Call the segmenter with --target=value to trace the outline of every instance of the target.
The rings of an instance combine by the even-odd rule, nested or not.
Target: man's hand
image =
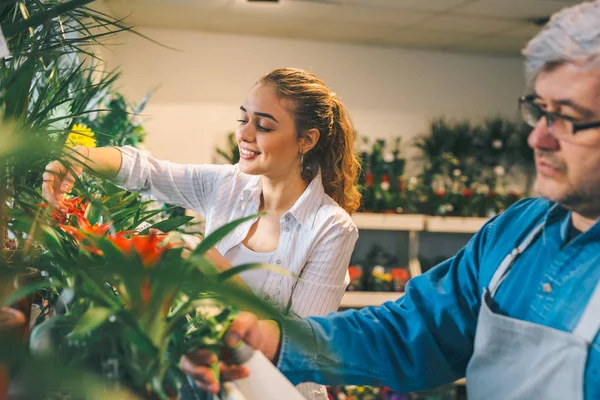
[[[225,337],[225,342],[228,347],[233,348],[242,340],[253,348],[262,352],[270,361],[275,362],[278,354],[281,338],[281,334],[278,324],[271,320],[258,320],[255,315],[247,312],[241,312],[231,325]],[[217,357],[208,350],[199,349],[181,358],[180,366],[185,373],[191,377],[199,388],[212,393],[217,393],[219,389],[219,384],[216,380],[210,366],[217,362]],[[245,367],[227,364],[227,348],[222,353],[223,360],[220,364],[221,379],[226,381],[238,379],[248,376],[249,372]]]

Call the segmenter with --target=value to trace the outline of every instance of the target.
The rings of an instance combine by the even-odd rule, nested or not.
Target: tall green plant
[[[5,124],[5,133],[11,131],[12,140],[18,141],[23,150],[5,157],[0,168],[0,237],[3,244],[7,238],[7,223],[5,207],[20,208],[23,203],[34,204],[39,200],[31,189],[40,184],[44,166],[52,159],[60,158],[66,136],[74,119],[93,112],[94,98],[114,82],[116,73],[100,74],[95,54],[91,50],[101,39],[130,28],[104,14],[87,6],[92,0],[50,1],[30,0],[7,0],[0,3],[0,21],[10,52],[0,63],[0,118]],[[12,232],[16,235],[17,247],[23,246],[25,232]],[[5,251],[4,244],[0,250]]]

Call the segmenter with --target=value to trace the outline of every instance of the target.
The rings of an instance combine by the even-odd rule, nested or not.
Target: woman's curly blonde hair
[[[313,149],[303,155],[302,177],[309,183],[320,169],[325,192],[341,206],[345,211],[351,214],[359,208],[361,196],[356,187],[356,183],[360,167],[359,161],[354,149],[354,142],[356,134],[354,127],[346,108],[335,94],[331,92],[324,82],[313,74],[304,70],[289,68],[283,68],[272,71],[261,78],[257,83],[271,86],[280,98],[290,101],[299,139],[310,129],[315,128],[320,131],[320,139]]]

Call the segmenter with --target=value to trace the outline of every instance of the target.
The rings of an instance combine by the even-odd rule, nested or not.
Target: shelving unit
[[[460,217],[442,217],[428,216],[426,219],[426,225],[425,230],[431,232],[463,233],[475,233],[487,222],[488,218]]]
[[[489,219],[485,218],[461,217],[443,217],[414,214],[401,215],[395,214],[371,213],[355,213],[352,218],[359,229],[370,230],[411,231],[419,232],[423,231],[434,232],[461,233],[476,233],[485,223]]]
[[[359,308],[369,306],[378,306],[388,301],[394,301],[403,296],[405,294],[401,292],[367,292],[351,291],[345,293],[340,304],[340,308]]]
[[[423,272],[418,258],[419,248],[419,232],[476,233],[488,219],[482,218],[439,217],[415,214],[408,214],[404,215],[398,214],[372,213],[355,213],[352,217],[359,230],[371,230],[404,231],[408,232],[408,268],[412,277],[418,276]]]
[[[420,264],[418,260],[419,240],[419,232],[455,233],[475,233],[487,222],[487,218],[442,217],[422,215],[405,215],[370,213],[354,213],[353,219],[359,230],[372,230],[405,231],[409,233],[409,239],[409,269],[412,277],[422,274]],[[358,308],[370,306],[378,306],[388,301],[394,301],[403,296],[405,293],[391,292],[345,292],[339,309]],[[464,378],[455,382],[456,385],[467,385]]]
[[[353,216],[353,220],[359,229],[376,230],[392,230],[415,231],[421,231],[425,229],[426,216],[417,214],[410,215],[375,213],[355,213]]]

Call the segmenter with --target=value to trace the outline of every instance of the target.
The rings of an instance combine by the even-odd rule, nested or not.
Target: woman
[[[240,109],[239,127],[236,132],[241,161],[235,166],[213,165],[181,165],[154,159],[131,147],[77,149],[95,173],[109,178],[126,190],[146,192],[161,202],[180,205],[198,212],[206,218],[206,233],[211,232],[230,221],[264,211],[265,215],[242,224],[216,245],[216,250],[223,255],[225,267],[255,262],[272,264],[285,268],[301,279],[263,270],[248,271],[239,275],[255,294],[299,316],[324,315],[337,309],[348,283],[347,268],[358,234],[357,229],[349,215],[358,208],[360,196],[355,186],[359,165],[353,149],[355,131],[345,107],[320,79],[310,73],[295,69],[277,69],[264,76],[254,85]],[[60,208],[63,195],[71,189],[74,180],[62,163],[55,161],[49,165],[44,175],[43,194],[50,203]],[[299,389],[309,399],[326,399],[325,388],[311,384],[302,384]],[[81,173],[80,166],[73,166],[76,173]]]

